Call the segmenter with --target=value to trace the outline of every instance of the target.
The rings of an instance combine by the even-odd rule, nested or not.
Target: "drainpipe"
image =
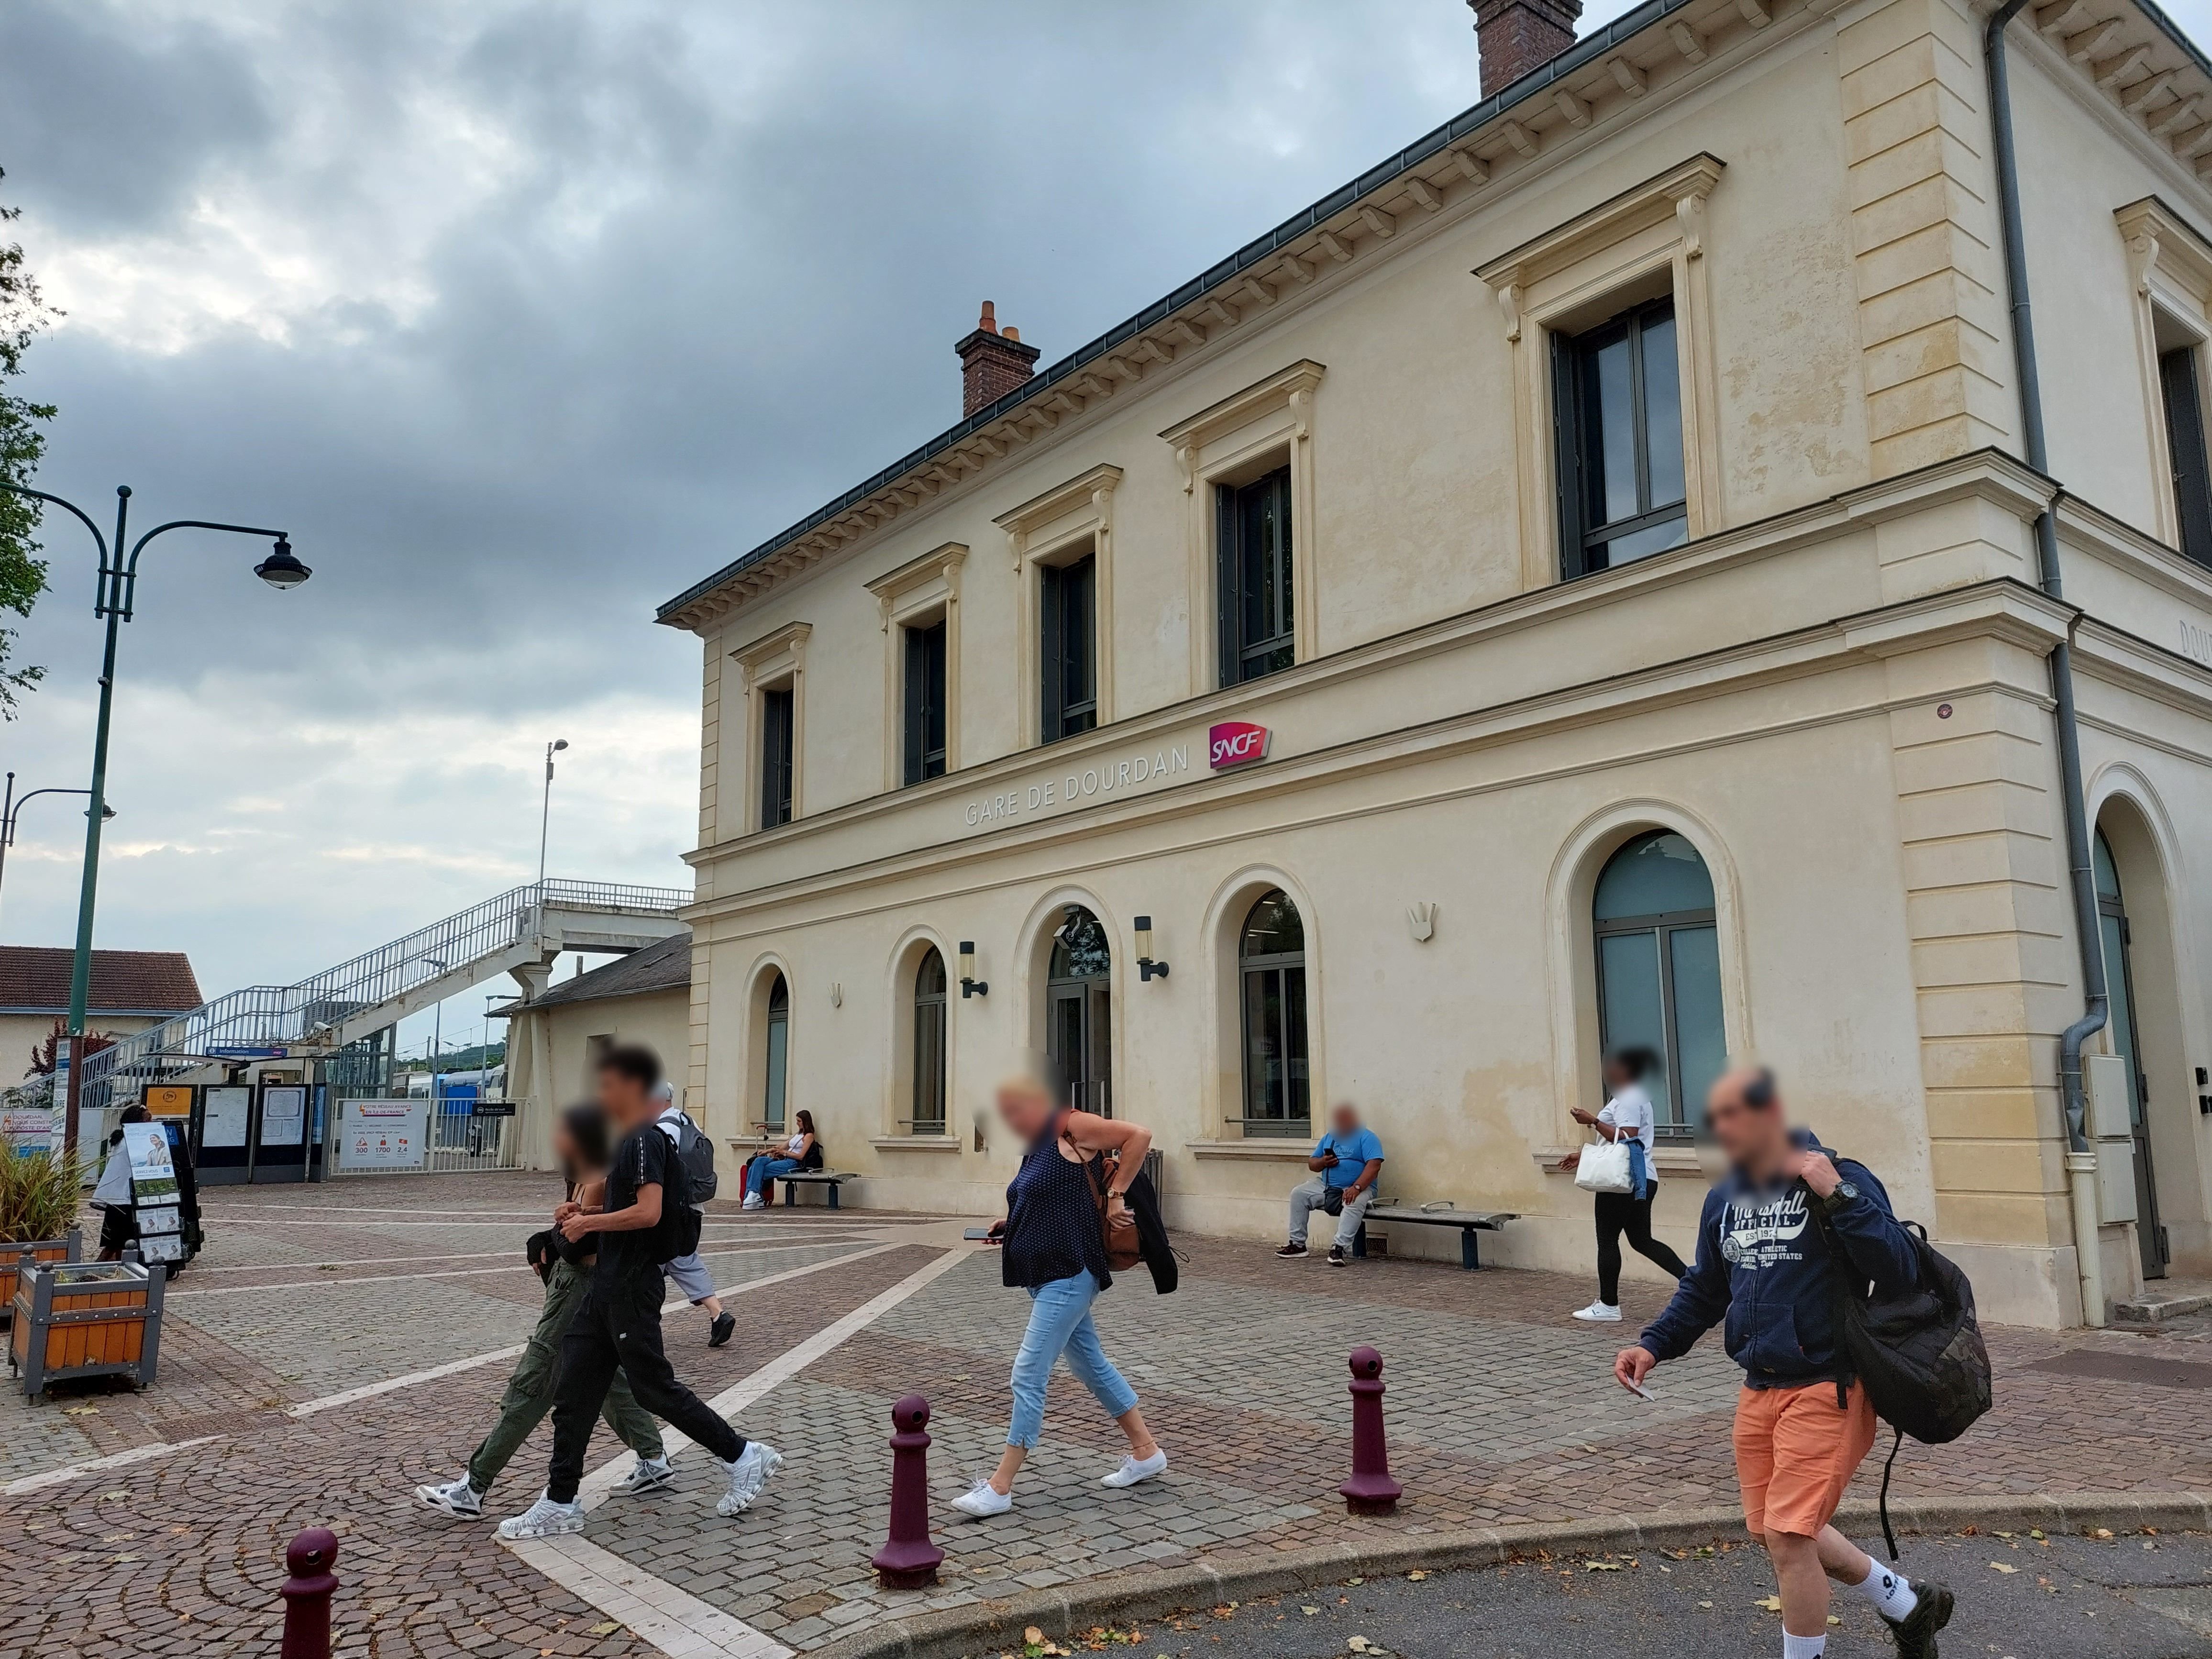
[[[2109,1006],[2082,781],[2069,642],[2063,638],[2050,652],[2049,668],[2054,701],[2069,878],[2086,993],[2085,1013],[2061,1034],[2059,1070],[2069,1151],[2067,1155],[2084,1324],[2097,1328],[2106,1324],[2096,1205],[2096,1152],[2087,1133],[2081,1057],[2082,1042],[2106,1024]],[[2003,32],[2027,0],[2008,0],[1988,19],[1985,52],[2005,266],[2027,465],[2047,478],[2050,475],[2031,313]],[[2053,496],[2035,523],[2041,590],[2056,602],[2063,603]]]

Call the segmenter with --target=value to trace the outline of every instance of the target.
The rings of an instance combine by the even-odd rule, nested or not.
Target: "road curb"
[[[810,1659],[947,1659],[1017,1650],[1029,1626],[1055,1641],[1097,1626],[1158,1619],[1167,1613],[1277,1595],[1355,1577],[1386,1577],[1411,1571],[1490,1566],[1537,1550],[1591,1553],[1684,1547],[1743,1535],[1741,1510],[1732,1507],[1659,1510],[1641,1516],[1429,1533],[1281,1552],[1210,1558],[1188,1565],[1072,1584],[973,1606],[893,1619],[810,1651]],[[1892,1502],[1891,1518],[1899,1534],[1953,1533],[1966,1528],[2058,1532],[2212,1529],[2212,1494],[2070,1492]],[[1879,1526],[1874,1504],[1850,1504],[1838,1511],[1838,1524],[1857,1537],[1875,1536]]]

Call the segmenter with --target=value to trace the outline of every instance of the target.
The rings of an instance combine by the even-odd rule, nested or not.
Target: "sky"
[[[119,653],[97,944],[189,951],[205,993],[293,981],[536,876],[544,744],[567,738],[550,802],[550,873],[688,887],[696,787],[698,642],[651,622],[655,605],[958,418],[957,340],[985,298],[1051,362],[1480,98],[1475,40],[1463,0],[8,0],[0,15],[0,197],[24,210],[13,232],[62,316],[32,350],[21,391],[62,406],[37,483],[109,520],[117,483],[130,484],[136,526],[190,516],[283,527],[314,578],[281,595],[252,578],[263,542],[180,532],[152,545]],[[20,790],[87,781],[99,665],[89,538],[55,514],[45,532],[54,586],[23,627],[19,659],[49,671],[0,741]],[[0,887],[0,943],[67,945],[74,937],[82,807],[50,796],[27,809]],[[445,1033],[471,1039],[484,1020],[477,995],[447,1004]],[[2212,0],[2171,8],[2202,39]],[[1627,8],[1608,0],[1584,14],[1584,32]]]

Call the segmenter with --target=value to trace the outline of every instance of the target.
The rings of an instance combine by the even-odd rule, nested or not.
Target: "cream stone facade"
[[[988,1092],[1016,1049],[1054,1047],[1067,984],[1048,986],[1054,933],[1076,905],[1098,918],[1112,966],[1084,990],[1113,1109],[1153,1127],[1175,1224],[1273,1238],[1305,1147],[1248,1118],[1243,932],[1255,901],[1279,890],[1299,913],[1310,1111],[1356,1099],[1387,1145],[1386,1192],[1520,1212],[1491,1253],[1507,1264],[1587,1268],[1590,1201],[1553,1168],[1591,1105],[1608,1009],[1593,905],[1609,858],[1655,830],[1694,848],[1711,889],[1698,937],[1721,1005],[1707,1043],[1767,1060],[1823,1139],[1866,1161],[1972,1275],[1987,1316],[2053,1325],[2082,1318],[2056,1038],[2083,1011],[2084,975],[2067,881],[2050,653],[2070,640],[2088,799],[2124,904],[2130,1029],[2148,1092],[2143,1142],[2171,1273],[2212,1273],[2211,1011],[2212,569],[2184,555],[2161,362],[2212,330],[2212,77],[2194,50],[2128,0],[2058,0],[2012,26],[2010,76],[2052,477],[2026,467],[1997,210],[1981,10],[1951,0],[1654,0],[664,607],[705,649],[686,1102],[721,1136],[809,1107],[860,1204],[993,1212],[1018,1153],[988,1120]],[[1668,301],[1681,440],[1681,545],[1565,579],[1556,343]],[[1227,489],[1279,475],[1291,549],[1290,666],[1226,685],[1217,598]],[[1096,614],[1095,728],[1046,742],[1053,573],[1083,557]],[[905,781],[902,657],[913,629],[945,623],[944,775]],[[1686,1244],[1703,1185],[1686,1142],[1662,1152],[1659,1231]],[[2106,1295],[2130,1295],[2158,1245],[2128,1222],[2102,1231]],[[1217,770],[1208,733],[1232,720],[1267,728],[1265,758]],[[790,822],[774,823],[762,769],[788,721]],[[2065,596],[2042,584],[2033,526],[2056,513]],[[938,1014],[915,984],[933,949],[951,982]],[[916,1109],[941,1051],[946,1109]],[[1139,975],[1139,918],[1167,975]]]

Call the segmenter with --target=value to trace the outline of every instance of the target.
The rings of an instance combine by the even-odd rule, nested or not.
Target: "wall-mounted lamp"
[[[1134,917],[1134,927],[1140,981],[1147,981],[1155,977],[1166,978],[1170,972],[1170,964],[1164,960],[1155,960],[1152,955],[1152,920],[1147,915]]]
[[[988,994],[988,984],[974,977],[975,961],[974,941],[963,940],[958,945],[959,980],[963,998]]]

